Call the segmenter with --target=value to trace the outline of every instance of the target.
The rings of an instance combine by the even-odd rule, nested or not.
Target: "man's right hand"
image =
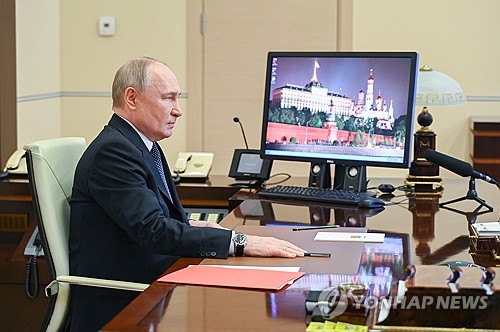
[[[288,258],[303,257],[306,251],[301,248],[296,246],[289,242],[271,237],[264,237],[247,235],[248,242],[244,250],[244,255],[248,256],[263,257],[281,257]]]

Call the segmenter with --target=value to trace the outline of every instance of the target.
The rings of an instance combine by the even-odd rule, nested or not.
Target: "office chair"
[[[70,284],[136,291],[142,291],[150,285],[129,282],[74,276],[69,276],[69,232],[70,210],[69,200],[72,190],[74,173],[78,162],[86,147],[85,139],[80,137],[65,137],[38,141],[25,145],[29,183],[38,227],[51,282],[45,289],[46,296],[49,297],[49,303],[42,326],[42,331],[60,331],[66,328],[70,303]]]

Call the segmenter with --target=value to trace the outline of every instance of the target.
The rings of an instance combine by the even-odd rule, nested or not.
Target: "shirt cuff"
[[[231,239],[229,249],[229,253],[228,254],[229,256],[233,256],[235,252],[234,243],[233,239],[235,235],[235,233],[236,232],[232,231]]]

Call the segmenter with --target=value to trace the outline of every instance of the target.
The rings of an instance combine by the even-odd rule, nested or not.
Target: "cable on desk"
[[[416,192],[413,187],[407,185],[403,185],[403,186],[396,187],[393,189],[403,191],[406,193],[399,195],[395,195],[391,193],[382,193],[381,195],[377,195],[377,197],[387,202],[385,206],[388,206],[399,205],[411,199],[416,197]],[[404,199],[397,201],[391,201],[394,199],[400,197],[404,197],[402,196],[406,197]],[[368,190],[373,189],[377,189],[377,187],[373,187],[371,188],[366,189]],[[408,209],[412,208],[409,205]],[[411,195],[408,194],[410,193]]]
[[[291,175],[287,173],[278,173],[271,176],[268,181],[271,179],[271,178],[282,175],[287,177],[286,178],[282,180],[277,182],[269,183],[266,181],[265,185],[276,185],[284,182],[290,179],[291,177]]]

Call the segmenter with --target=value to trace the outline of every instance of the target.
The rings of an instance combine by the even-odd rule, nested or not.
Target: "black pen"
[[[305,255],[303,256],[308,257],[331,257],[331,254],[329,253],[319,253],[311,252],[307,252],[303,254]]]
[[[326,226],[312,226],[296,228],[292,228],[292,231],[312,230],[323,229],[333,228],[337,228],[341,226],[337,225],[328,225]]]

